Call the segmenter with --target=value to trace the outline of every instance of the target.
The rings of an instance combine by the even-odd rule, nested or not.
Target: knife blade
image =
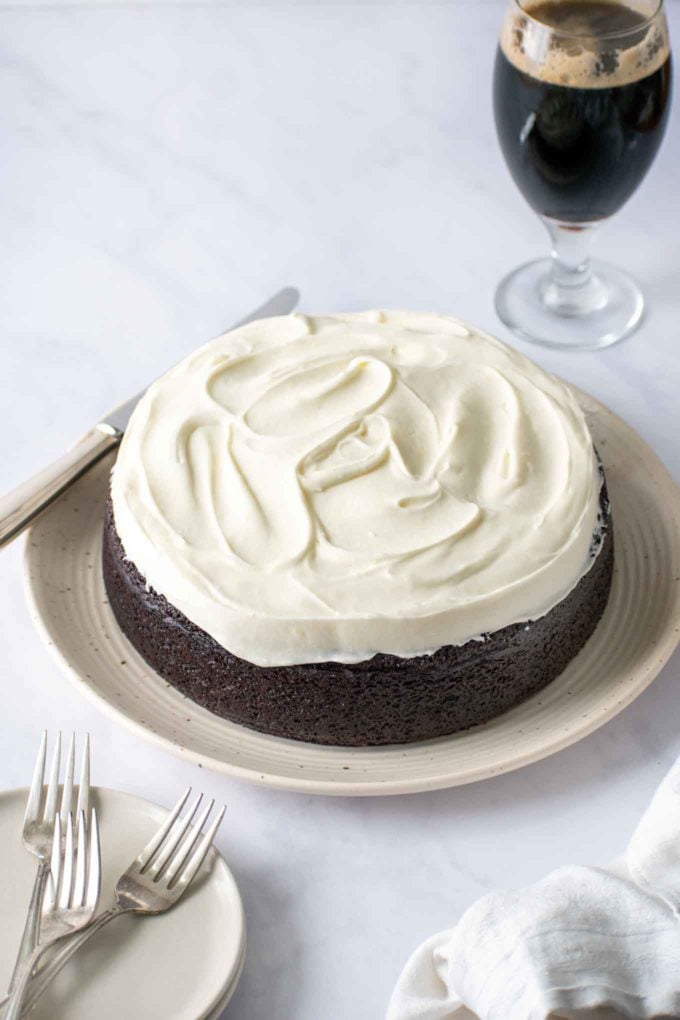
[[[285,287],[247,316],[236,323],[229,329],[235,329],[250,322],[277,315],[286,314],[294,310],[298,303],[300,297],[298,290],[292,287]],[[103,428],[112,428],[122,436],[133,411],[139,401],[144,394],[144,389],[130,399],[108,413],[96,427]]]
[[[0,499],[0,547],[6,545],[21,533],[24,529],[74,482],[93,465],[119,444],[134,409],[145,391],[142,391],[107,414],[71,449],[42,471]],[[237,327],[262,318],[290,313],[297,306],[300,294],[295,287],[285,287],[231,328]]]

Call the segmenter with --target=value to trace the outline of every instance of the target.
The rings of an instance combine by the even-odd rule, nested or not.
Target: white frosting
[[[598,517],[600,481],[591,438],[582,412],[568,388],[515,351],[451,317],[403,311],[319,317],[295,315],[258,321],[211,341],[153,384],[139,403],[128,426],[113,475],[112,490],[115,524],[126,554],[153,588],[232,653],[262,666],[330,660],[355,663],[381,652],[413,657],[545,614],[575,586],[590,564],[589,552]]]

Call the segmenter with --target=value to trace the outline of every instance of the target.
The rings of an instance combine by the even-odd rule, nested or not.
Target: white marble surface
[[[77,437],[98,415],[286,282],[300,286],[307,310],[354,309],[377,305],[451,310],[507,338],[491,307],[493,284],[509,266],[545,249],[542,231],[513,188],[496,146],[490,104],[490,75],[502,0],[452,0],[446,3],[278,2],[169,5],[21,5],[3,9],[0,63],[2,241],[0,255],[2,457],[0,491],[21,480]],[[249,955],[242,983],[224,1017],[242,1020],[375,1020],[407,955],[423,937],[453,922],[462,909],[487,890],[536,880],[548,869],[569,861],[603,863],[619,851],[657,782],[680,751],[680,660],[677,655],[636,705],[580,744],[531,768],[478,785],[427,795],[357,801],[276,793],[205,774],[132,736],[81,698],[60,674],[32,629],[22,595],[21,547],[2,552],[0,618],[4,621],[0,745],[0,786],[23,785],[29,777],[40,726],[92,732],[95,780],[169,804],[188,781],[227,801],[229,812],[220,843],[243,890],[249,926]],[[635,426],[680,479],[680,285],[680,194],[677,185],[680,145],[677,105],[665,145],[645,185],[601,238],[600,253],[624,261],[645,286],[650,308],[643,327],[631,340],[600,354],[528,353],[603,400]],[[676,38],[680,38],[680,3],[668,4]]]

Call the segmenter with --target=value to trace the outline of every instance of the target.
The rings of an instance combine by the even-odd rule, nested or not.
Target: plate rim
[[[615,717],[637,699],[650,685],[669,660],[680,641],[680,632],[672,627],[649,650],[635,671],[636,681],[616,702],[582,720],[567,733],[553,738],[549,745],[520,753],[499,765],[489,766],[480,765],[462,775],[444,771],[411,778],[374,779],[360,783],[340,777],[336,779],[310,778],[254,769],[205,755],[167,737],[138,722],[92,687],[71,664],[51,633],[37,602],[37,585],[32,576],[32,546],[30,540],[34,524],[26,535],[23,559],[24,587],[31,617],[41,638],[64,675],[88,698],[129,730],[176,756],[217,773],[226,775],[261,786],[304,794],[363,797],[412,794],[451,788],[509,773],[547,758],[584,739]],[[615,428],[632,433],[646,464],[653,467],[654,489],[663,491],[668,501],[664,508],[665,518],[674,510],[680,518],[680,489],[660,457],[633,427],[603,403],[573,384],[567,383],[587,415],[599,412],[611,420]],[[403,745],[405,753],[457,738],[453,735]],[[680,585],[676,585],[671,599],[676,615],[680,617]],[[677,531],[673,551],[680,559],[680,535]],[[246,730],[251,735],[256,732],[225,719],[225,725]],[[371,748],[342,748],[350,756],[354,750],[371,753]],[[264,738],[283,740],[267,734],[260,734]],[[307,747],[320,745],[298,742]],[[376,753],[387,748],[378,745]],[[292,746],[298,741],[286,740]]]
[[[205,1007],[199,1020],[217,1020],[235,992],[244,968],[247,946],[247,934],[245,914],[241,893],[234,875],[220,850],[214,845],[216,866],[223,872],[221,881],[227,881],[235,892],[237,910],[236,921],[239,927],[239,947],[236,960],[227,974],[217,994]],[[145,797],[112,787],[93,784],[90,790],[106,797],[111,796],[124,801],[132,801],[147,810],[167,815],[169,809]],[[0,805],[14,797],[22,797],[22,806],[27,799],[30,787],[26,786],[0,789]]]

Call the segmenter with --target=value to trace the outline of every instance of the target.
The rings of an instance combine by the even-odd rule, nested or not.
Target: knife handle
[[[71,449],[28,481],[22,484],[0,499],[0,547],[6,545],[21,533],[45,508],[89,468],[111,450],[117,446],[122,434],[109,425],[101,424],[92,429]]]

